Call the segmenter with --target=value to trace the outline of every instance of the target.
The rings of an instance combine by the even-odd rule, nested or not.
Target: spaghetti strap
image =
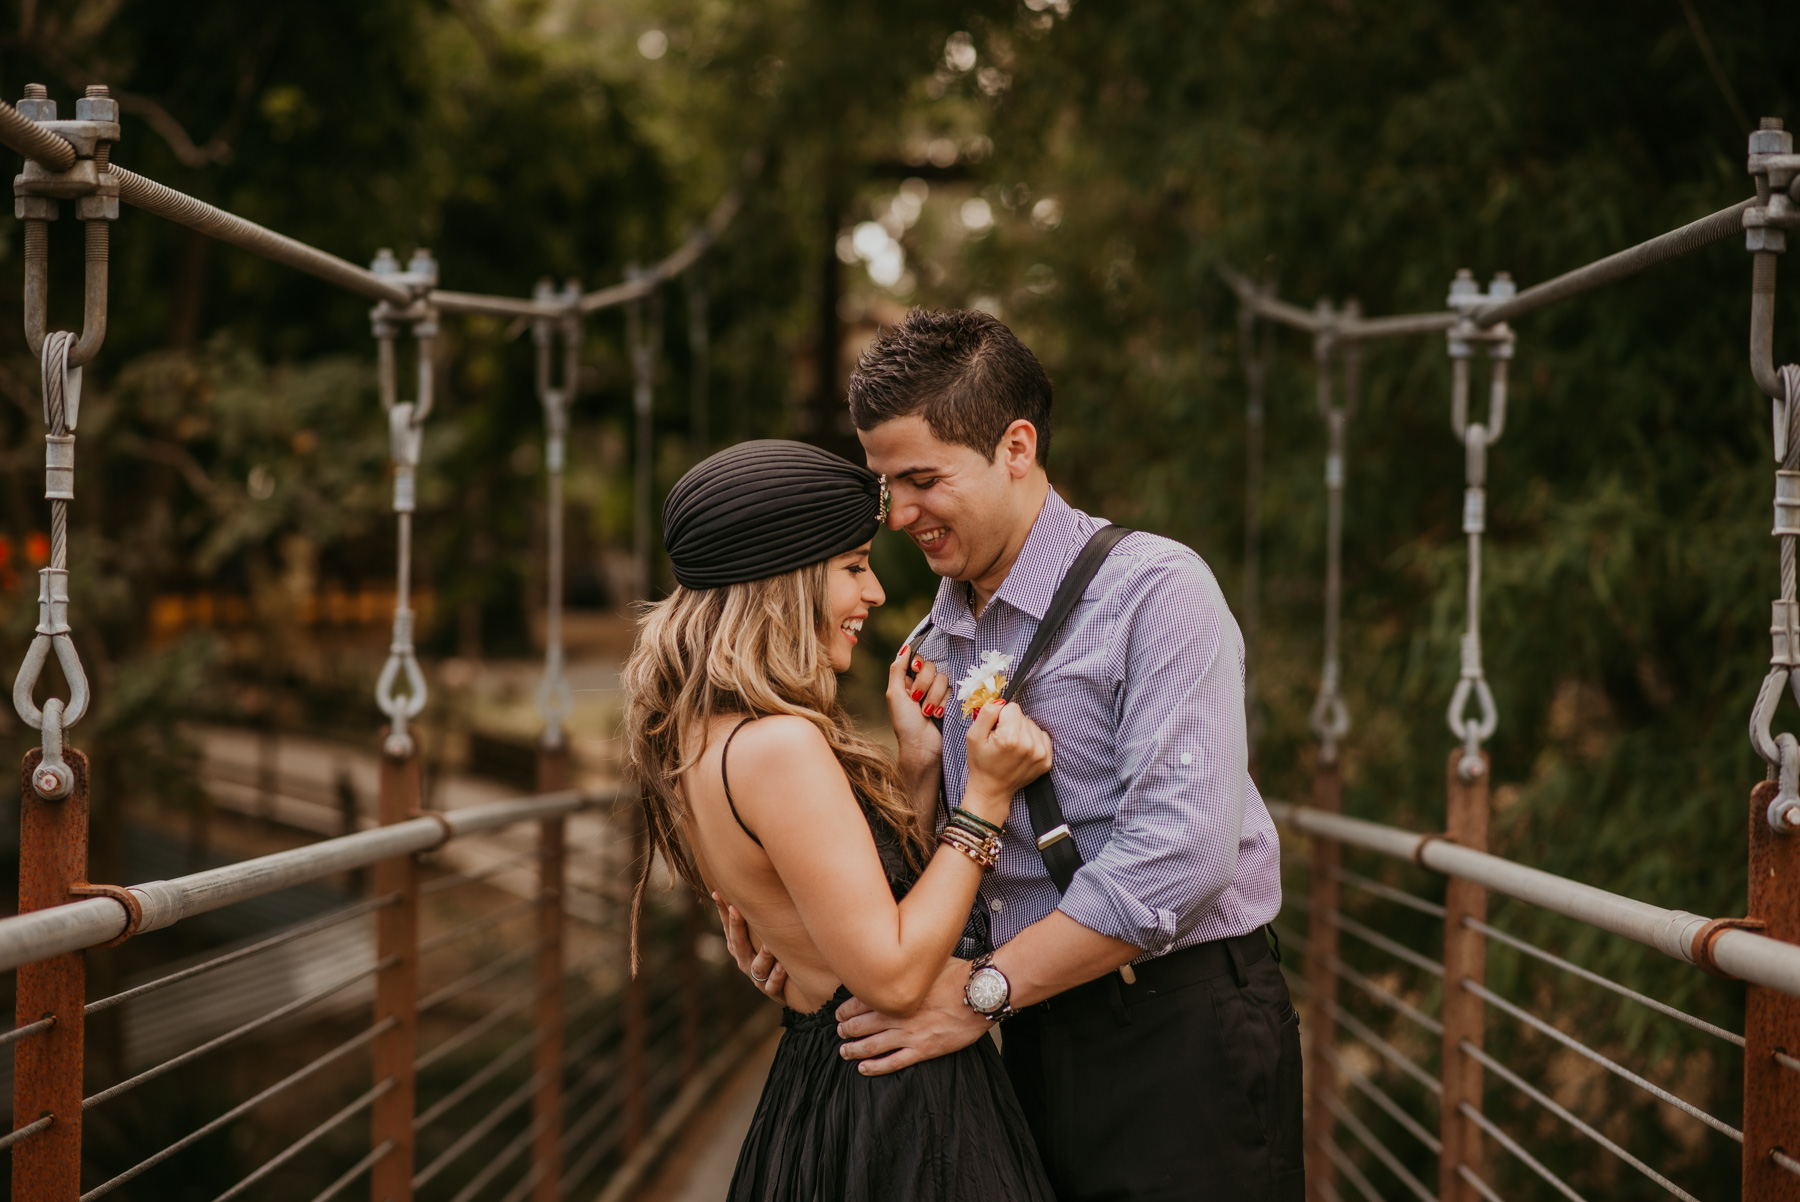
[[[743,719],[728,736],[721,753],[721,778],[726,798],[734,818],[747,836],[760,847],[763,846],[760,839],[746,824],[737,810],[729,786],[726,760],[732,740],[744,726],[755,720],[756,714]]]

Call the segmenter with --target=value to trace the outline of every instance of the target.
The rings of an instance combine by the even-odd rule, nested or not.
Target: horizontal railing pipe
[[[571,813],[612,795],[569,791],[516,800],[491,803],[368,830],[166,881],[147,882],[128,887],[140,902],[142,917],[136,933],[164,928],[182,919],[296,885],[370,865],[384,859],[432,849],[450,839],[539,818]],[[122,935],[129,919],[124,904],[109,898],[94,898],[0,920],[0,971],[103,943]]]
[[[441,290],[433,290],[429,295],[430,303],[441,312],[499,316],[560,318],[569,315],[573,310],[569,304],[546,303],[536,300]]]
[[[314,276],[369,298],[407,306],[414,298],[411,291],[367,269],[114,165],[108,169],[119,184],[122,201],[218,240]]]
[[[1542,908],[1654,948],[1678,960],[1693,964],[1693,937],[1709,920],[1705,917],[1652,905],[1494,856],[1460,847],[1442,838],[1283,803],[1269,803],[1272,814],[1298,830],[1414,863],[1441,874],[1463,878]],[[1715,935],[1712,944],[1713,962],[1734,977],[1800,997],[1800,947],[1741,930],[1729,929]]]
[[[1484,328],[1508,321],[1574,295],[1613,282],[1714,244],[1743,231],[1743,211],[1757,202],[1755,196],[1656,237],[1523,290],[1511,298],[1476,310],[1470,315],[1476,325]]]

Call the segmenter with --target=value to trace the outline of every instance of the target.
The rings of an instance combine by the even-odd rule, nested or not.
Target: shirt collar
[[[1013,566],[994,597],[1040,621],[1047,612],[1062,575],[1084,542],[1080,525],[1081,515],[1051,488]],[[975,620],[969,609],[967,587],[962,581],[942,579],[932,610],[933,625],[946,632],[968,638],[974,635]]]

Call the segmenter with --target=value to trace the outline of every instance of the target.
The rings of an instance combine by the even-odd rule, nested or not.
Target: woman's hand
[[[1054,759],[1049,735],[1014,704],[996,700],[982,707],[969,728],[966,737],[969,774],[963,804],[981,817],[997,824],[1003,823],[1010,808],[1011,798],[1017,791],[1050,770]]]
[[[890,666],[886,700],[899,747],[899,763],[903,777],[909,784],[939,771],[942,758],[942,737],[940,729],[932,719],[943,716],[949,691],[949,679],[938,671],[935,664],[913,655],[912,647],[904,647]]]
[[[765,946],[753,953],[751,949],[753,941],[747,924],[735,907],[726,903],[718,892],[714,891],[711,895],[718,909],[728,950],[742,972],[748,976],[760,991],[773,1000],[785,1004],[786,970]]]

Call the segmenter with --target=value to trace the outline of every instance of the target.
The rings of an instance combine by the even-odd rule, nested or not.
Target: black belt
[[[1247,967],[1271,956],[1271,948],[1261,927],[1249,934],[1197,944],[1132,966],[1136,982],[1126,983],[1117,971],[1096,979],[1024,1009],[1020,1013],[1070,1021],[1098,1015],[1120,1016],[1120,1006],[1128,1007],[1176,989],[1228,975],[1235,975],[1240,985],[1247,983]]]

